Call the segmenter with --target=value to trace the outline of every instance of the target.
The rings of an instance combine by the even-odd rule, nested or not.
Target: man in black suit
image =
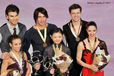
[[[80,74],[82,67],[77,63],[76,56],[77,50],[77,46],[79,42],[80,41],[81,41],[87,37],[86,26],[87,22],[81,19],[82,9],[80,5],[78,4],[74,4],[69,7],[69,11],[71,18],[71,19],[68,23],[63,26],[63,31],[65,35],[67,43],[68,43],[68,47],[70,48],[71,52],[71,56],[73,59],[73,66],[71,70],[70,71],[70,76],[80,76]]]

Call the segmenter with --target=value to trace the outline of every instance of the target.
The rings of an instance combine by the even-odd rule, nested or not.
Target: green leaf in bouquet
[[[64,76],[62,72],[59,72],[59,76]]]

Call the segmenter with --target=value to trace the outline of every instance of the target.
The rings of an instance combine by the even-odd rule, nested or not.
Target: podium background
[[[26,25],[28,29],[34,25],[35,24],[33,18],[33,13],[35,9],[39,7],[43,7],[48,11],[49,17],[47,21],[47,22],[55,24],[59,27],[61,27],[68,22],[72,18],[70,18],[68,9],[70,5],[72,5],[74,3],[80,4],[82,7],[82,19],[86,20],[87,21],[95,21],[97,23],[98,27],[98,31],[97,35],[100,39],[104,40],[107,44],[108,50],[112,57],[112,59],[110,63],[104,68],[105,74],[105,76],[113,76],[114,74],[114,58],[114,39],[114,0],[0,0],[0,26],[1,26],[6,22],[7,22],[5,15],[5,11],[6,7],[10,4],[14,4],[18,6],[20,10],[19,18],[19,22],[20,22]],[[31,47],[29,51],[32,52],[32,48]]]

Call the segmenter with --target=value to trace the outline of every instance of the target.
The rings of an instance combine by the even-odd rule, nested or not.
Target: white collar
[[[18,24],[15,25],[17,26],[11,26],[8,21],[7,24],[10,29],[15,28],[17,29],[18,28]]]
[[[13,29],[16,28],[16,32],[17,30],[16,34],[19,34],[19,28],[17,23],[16,26],[12,26],[8,23],[10,22],[7,22],[7,27],[8,25],[9,30],[11,33],[12,35],[14,31]]]
[[[77,38],[77,36],[73,30],[73,29],[70,25],[70,23],[68,24],[73,35]]]

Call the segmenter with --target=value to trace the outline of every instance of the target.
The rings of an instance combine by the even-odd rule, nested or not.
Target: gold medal
[[[77,36],[76,41],[80,41],[80,38],[78,37]]]
[[[43,43],[43,47],[47,47],[47,43],[45,43],[47,42]]]

